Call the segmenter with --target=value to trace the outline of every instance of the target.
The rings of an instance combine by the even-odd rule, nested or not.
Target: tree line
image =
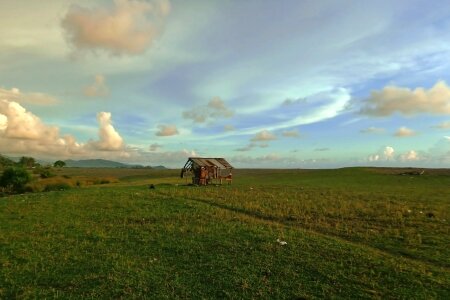
[[[64,161],[58,160],[51,165],[42,166],[32,157],[23,156],[16,162],[10,159],[0,155],[0,166],[3,170],[3,171],[0,177],[0,192],[8,194],[11,193],[22,193],[26,191],[27,184],[31,181],[33,177],[30,171],[31,169],[35,175],[36,174],[42,178],[48,178],[56,175],[52,172],[52,168],[63,168],[66,164]]]

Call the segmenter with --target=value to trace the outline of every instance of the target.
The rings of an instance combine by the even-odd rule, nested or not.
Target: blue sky
[[[445,1],[373,1],[183,1],[179,0],[53,1],[0,1],[0,153],[13,156],[28,155],[46,159],[102,158],[148,165],[182,166],[187,156],[225,157],[237,167],[321,168],[365,165],[443,167],[450,167],[450,19],[450,4]]]

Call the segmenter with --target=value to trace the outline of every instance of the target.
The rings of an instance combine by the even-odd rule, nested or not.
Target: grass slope
[[[109,175],[119,178],[119,183],[74,189],[67,191],[18,195],[0,199],[0,298],[88,297],[97,298],[325,298],[362,298],[445,299],[450,297],[449,207],[450,176],[444,172],[427,173],[423,176],[401,176],[390,174],[391,170],[354,168],[337,170],[235,170],[233,185],[200,187],[177,186],[185,181],[177,178],[176,171],[126,170]],[[71,176],[106,176],[105,170],[69,170],[62,170]],[[146,188],[149,182],[157,186],[153,191]],[[287,241],[287,245],[281,245],[277,240]]]

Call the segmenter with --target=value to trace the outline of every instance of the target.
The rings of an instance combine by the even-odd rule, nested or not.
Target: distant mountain
[[[108,160],[100,159],[88,159],[86,160],[66,160],[65,162],[67,167],[71,167],[90,168],[124,168],[137,167],[135,166],[134,166],[118,162]]]
[[[91,168],[140,168],[163,169],[167,169],[163,166],[151,167],[145,167],[141,165],[132,165],[118,162],[109,160],[99,159],[88,159],[84,160],[66,160],[65,162],[67,167]]]
[[[160,165],[158,166],[153,166],[152,169],[159,170],[164,170],[168,169],[164,166]]]

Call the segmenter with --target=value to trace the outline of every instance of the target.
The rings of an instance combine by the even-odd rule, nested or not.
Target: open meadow
[[[0,198],[0,298],[169,298],[264,298],[268,299],[335,298],[450,299],[450,170],[426,170],[423,175],[398,175],[409,169],[349,168],[333,170],[233,170],[233,185],[188,186],[186,179],[179,178],[179,170],[62,168],[57,171],[57,176],[33,183],[66,184],[70,189],[5,196]]]

